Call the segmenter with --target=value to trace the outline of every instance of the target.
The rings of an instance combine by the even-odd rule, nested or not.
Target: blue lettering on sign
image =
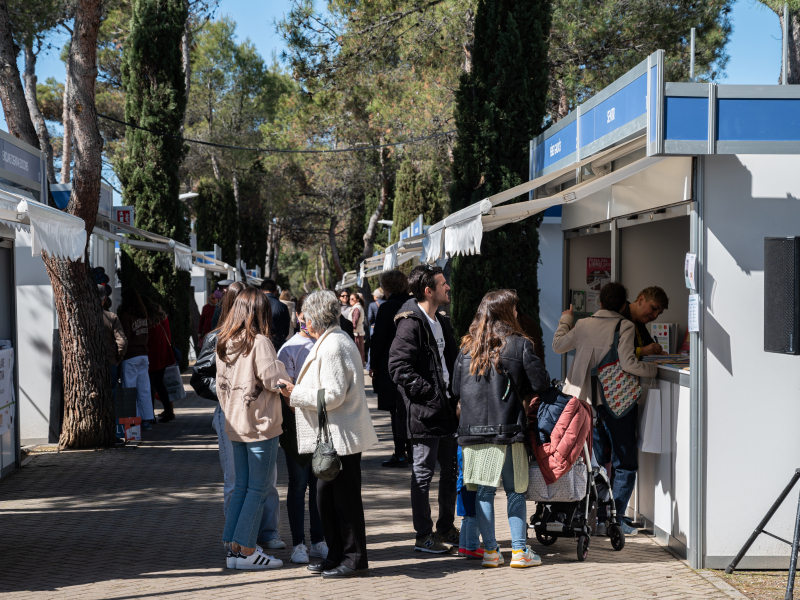
[[[718,141],[800,141],[800,99],[719,99],[717,107],[717,119]]]
[[[0,140],[0,167],[10,172],[23,177],[34,182],[39,183],[40,179],[40,161],[39,157],[19,148],[8,142]]]
[[[580,147],[582,148],[600,139],[639,117],[647,111],[646,99],[647,95],[647,75],[643,74],[633,81],[590,110],[580,116]]]
[[[536,148],[536,163],[534,166],[536,177],[544,169],[572,154],[577,150],[577,122],[574,121],[539,144]]]

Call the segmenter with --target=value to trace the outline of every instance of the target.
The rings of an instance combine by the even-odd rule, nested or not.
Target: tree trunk
[[[216,180],[220,182],[221,174],[219,164],[215,154],[211,152],[211,162],[214,175]]]
[[[232,174],[234,198],[236,203],[237,219],[236,242],[236,263],[237,269],[241,269],[241,215],[240,194],[238,177],[236,169],[233,169]]]
[[[364,250],[362,254],[362,261],[372,256],[374,248],[374,240],[377,230],[378,221],[381,217],[388,201],[389,191],[386,150],[385,148],[380,148],[380,179],[381,193],[380,200],[374,212],[369,221],[367,230],[363,237],[364,243]],[[384,138],[380,137],[380,144],[384,144]]]
[[[8,8],[6,0],[0,0],[0,64],[5,65],[0,71],[0,100],[2,104],[8,129],[11,134],[34,147],[39,148],[39,140],[30,115],[24,92],[16,59],[20,49],[15,46],[12,37]]]
[[[315,280],[317,284],[317,287],[321,290],[325,289],[323,285],[320,280],[320,269],[319,265],[321,257],[322,251],[322,247],[320,247],[320,251],[315,257]]]
[[[182,61],[184,70],[185,90],[186,99],[188,106],[191,80],[191,64],[190,60],[191,40],[191,27],[190,20],[188,16],[189,12],[189,0],[183,0],[184,6],[187,13],[187,17],[181,42]],[[185,125],[186,114],[184,114],[184,127]]]
[[[63,134],[62,157],[62,164],[60,180],[62,184],[70,182],[71,162],[72,130],[72,124],[69,110],[70,100],[70,65],[68,60],[66,66],[66,76],[62,100],[63,108],[62,118],[64,131]]]
[[[43,149],[46,155],[46,175],[49,183],[56,183],[53,158],[53,150],[49,134],[44,117],[38,105],[37,94],[37,78],[35,72],[37,57],[32,48],[32,42],[24,47],[25,63],[24,75],[25,89],[25,95],[30,114],[35,127],[39,142],[40,149]]]
[[[272,265],[273,263],[272,258],[273,250],[272,246],[273,242],[273,234],[274,224],[271,219],[268,224],[268,229],[266,242],[267,244],[264,265],[264,277],[268,279],[274,279],[272,275]]]
[[[330,288],[328,286],[329,282],[328,272],[327,257],[327,253],[324,244],[320,246],[321,277],[322,281],[322,290],[326,290]]]
[[[800,83],[800,16],[790,11],[789,20],[787,84],[796,84]],[[783,9],[774,11],[778,14],[781,28],[783,32]],[[782,80],[782,71],[779,78],[779,84]],[[782,69],[786,67],[782,65]]]
[[[64,413],[60,447],[70,448],[114,445],[115,429],[110,377],[101,308],[97,298],[96,286],[90,275],[88,262],[72,262],[43,255],[52,286],[59,320],[64,374]],[[95,101],[95,86],[97,75],[97,37],[103,11],[103,0],[78,0],[69,59],[68,100],[69,115],[74,126],[75,162],[73,189],[67,211],[86,221],[87,239],[94,226],[100,195],[102,139],[98,126]]]
[[[278,263],[280,252],[281,235],[282,231],[280,221],[279,221],[274,224],[272,232],[272,252],[270,270],[272,279],[275,280],[278,276]]]
[[[332,252],[333,264],[339,279],[342,279],[344,275],[344,270],[341,264],[340,258],[339,256],[335,230],[337,224],[337,220],[334,216],[331,220],[328,233]]]

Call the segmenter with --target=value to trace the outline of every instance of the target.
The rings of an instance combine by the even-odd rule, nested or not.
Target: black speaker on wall
[[[768,352],[787,354],[800,354],[800,237],[773,238],[764,238],[764,349]]]

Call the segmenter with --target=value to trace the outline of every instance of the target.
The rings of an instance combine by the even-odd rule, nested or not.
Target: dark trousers
[[[305,543],[304,523],[305,519],[305,495],[308,488],[308,503],[310,527],[310,540],[313,545],[324,540],[324,534],[317,503],[317,493],[318,481],[311,469],[310,463],[303,467],[287,454],[285,455],[288,475],[288,484],[286,500],[286,504],[292,539],[292,546]]]
[[[601,466],[610,461],[614,470],[612,487],[618,519],[622,519],[633,491],[638,468],[637,427],[638,406],[634,406],[632,410],[621,418],[617,419],[610,415],[604,406],[595,407],[599,414],[596,427],[593,431],[593,452],[598,462]],[[606,519],[606,508],[601,506],[598,512],[598,518]]]
[[[150,371],[148,374],[150,381],[151,395],[154,409],[155,407],[155,395],[158,393],[159,398],[166,412],[171,412],[172,410],[169,405],[169,395],[164,383],[165,368],[154,371]]]
[[[411,502],[414,528],[418,539],[433,533],[433,524],[429,499],[430,487],[437,461],[440,468],[440,476],[438,494],[438,517],[435,530],[444,533],[448,531],[454,526],[457,491],[456,485],[458,476],[456,437],[441,437],[439,438],[420,438],[411,440],[413,460],[411,486]]]
[[[368,568],[365,521],[361,492],[361,453],[341,457],[342,469],[336,478],[331,482],[318,480],[317,489],[317,500],[325,539],[329,549],[327,560],[337,566],[342,565],[355,569]]]
[[[411,442],[403,438],[403,437],[398,430],[398,424],[397,409],[394,407],[389,410],[390,413],[391,427],[394,445],[394,454],[399,457],[403,456],[405,454],[411,456]]]

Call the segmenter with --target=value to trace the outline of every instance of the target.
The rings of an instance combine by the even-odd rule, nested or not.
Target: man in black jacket
[[[411,449],[405,433],[399,433],[397,414],[397,403],[402,401],[399,395],[398,389],[389,372],[389,352],[396,333],[394,318],[408,299],[408,278],[400,270],[392,270],[382,274],[380,279],[382,287],[388,297],[376,310],[371,346],[369,375],[372,379],[373,389],[378,397],[378,409],[390,412],[392,432],[394,443],[394,452],[390,459],[382,463],[383,468],[408,467],[411,454]]]
[[[456,500],[457,462],[455,433],[457,429],[456,400],[451,394],[450,379],[458,349],[448,317],[442,312],[437,312],[439,307],[449,303],[449,289],[441,268],[422,265],[413,269],[409,277],[409,289],[414,298],[407,301],[395,317],[396,335],[389,352],[389,370],[403,400],[397,404],[397,418],[400,431],[411,441],[413,462],[411,492],[413,522],[416,533],[415,550],[432,553],[444,553],[452,550],[452,545],[458,543],[459,531],[454,525]],[[429,489],[437,461],[440,467],[439,498],[439,513],[434,534],[429,498]]]
[[[269,300],[272,314],[270,326],[271,339],[276,353],[280,350],[280,347],[284,344],[289,333],[291,318],[287,307],[278,299],[278,288],[276,282],[270,279],[264,279],[261,284],[261,289],[265,294]]]

